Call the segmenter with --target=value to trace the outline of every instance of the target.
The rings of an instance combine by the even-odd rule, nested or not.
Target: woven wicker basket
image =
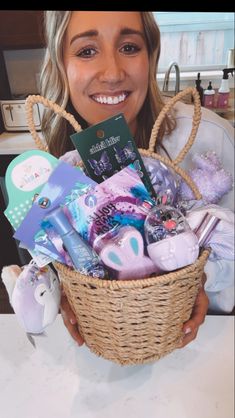
[[[183,336],[182,329],[183,323],[189,319],[201,282],[201,277],[209,254],[209,250],[203,250],[195,263],[189,266],[161,276],[135,280],[103,280],[83,275],[59,263],[54,263],[57,270],[65,292],[78,321],[80,332],[91,351],[104,358],[123,365],[143,364],[157,360],[171,352],[178,347]],[[196,89],[188,88],[178,94],[167,103],[159,115],[153,127],[148,150],[139,149],[142,156],[149,156],[160,160],[176,171],[186,181],[193,191],[196,198],[200,200],[201,196],[196,186],[183,169],[178,166],[190,148],[195,138],[201,117],[200,99]],[[159,128],[166,114],[176,102],[188,94],[192,95],[194,100],[194,113],[191,133],[185,146],[173,162],[153,152]],[[67,119],[78,133],[82,129],[72,115],[62,109],[56,104],[40,96],[29,96],[26,101],[26,107],[29,129],[39,149],[46,151],[47,149],[35,130],[32,107],[36,103],[41,103]]]

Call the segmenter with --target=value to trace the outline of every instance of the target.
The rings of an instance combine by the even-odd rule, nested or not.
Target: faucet
[[[179,91],[180,87],[180,70],[178,65],[176,62],[172,61],[169,65],[168,69],[165,74],[163,86],[162,92],[163,91],[167,92],[168,90],[168,86],[170,74],[173,66],[175,68],[176,78],[175,89],[175,93],[176,95]]]

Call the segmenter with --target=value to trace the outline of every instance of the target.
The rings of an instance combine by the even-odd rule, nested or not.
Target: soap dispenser
[[[195,80],[195,85],[200,97],[200,100],[202,106],[203,104],[203,87],[201,86],[200,71],[197,75],[197,80]]]
[[[209,81],[209,84],[207,88],[204,92],[204,96],[203,101],[204,107],[209,108],[213,108],[214,106],[215,91],[212,87],[212,83],[213,82]]]
[[[224,69],[223,70],[223,76],[222,80],[221,85],[218,91],[218,95],[217,108],[227,109],[228,107],[229,99],[229,95],[230,91],[228,77],[229,79],[229,74],[231,73],[233,77],[233,73],[235,70],[235,68],[226,68]]]

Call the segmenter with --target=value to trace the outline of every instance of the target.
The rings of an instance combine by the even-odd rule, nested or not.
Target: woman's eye
[[[90,48],[86,47],[88,48],[85,48],[78,52],[76,55],[83,58],[89,58],[95,55],[96,51],[94,48],[88,47]]]
[[[121,52],[125,53],[126,54],[134,54],[138,52],[141,48],[135,44],[126,44],[121,48]]]

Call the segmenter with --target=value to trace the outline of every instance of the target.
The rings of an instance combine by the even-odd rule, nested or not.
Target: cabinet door
[[[0,49],[15,49],[38,48],[44,47],[45,44],[43,34],[43,11],[17,10],[0,10]]]
[[[4,265],[16,264],[20,265],[27,264],[31,258],[26,250],[20,249],[17,242],[13,237],[14,232],[9,221],[7,219],[4,214],[4,210],[5,210],[8,204],[8,197],[7,192],[5,186],[5,173],[7,168],[10,163],[17,155],[0,155],[0,273]]]

